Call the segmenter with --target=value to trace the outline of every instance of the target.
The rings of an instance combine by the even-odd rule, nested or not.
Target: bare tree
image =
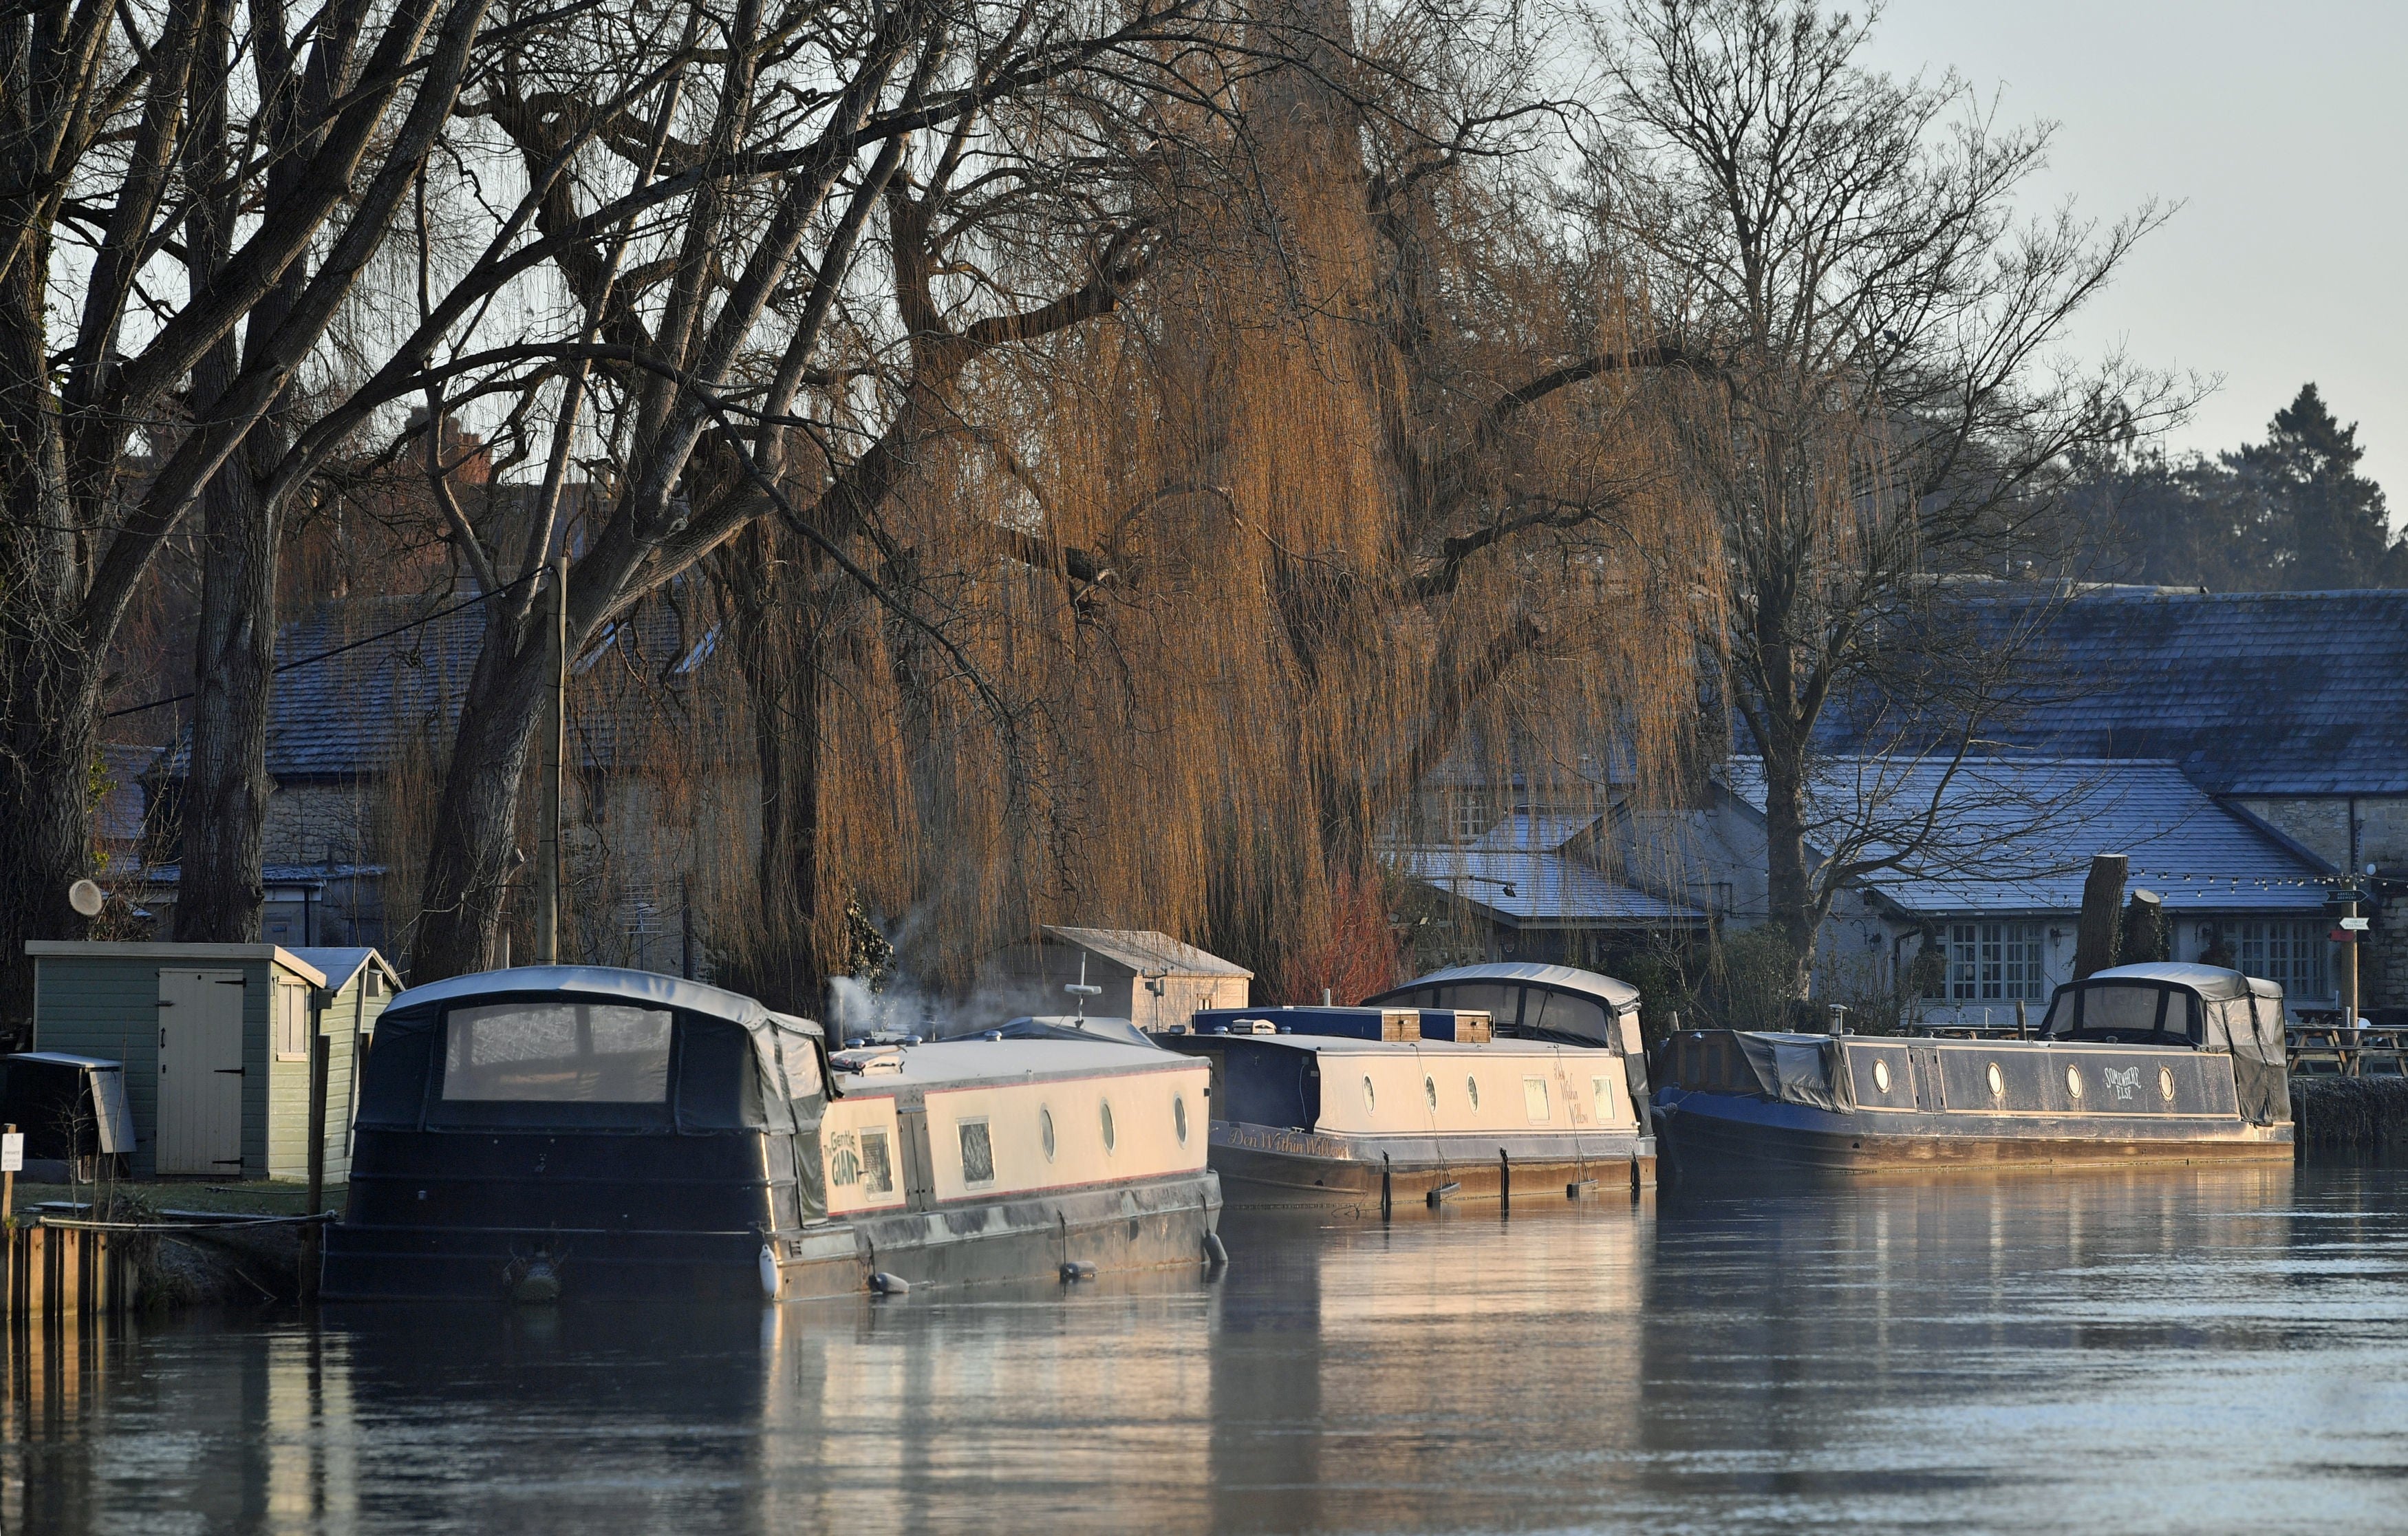
[[[1656,329],[1688,364],[1662,375],[1662,404],[1686,477],[1720,528],[1728,622],[1709,642],[1765,779],[1770,920],[1793,955],[1798,994],[1804,997],[1819,926],[1847,881],[1932,846],[1939,797],[2012,698],[2051,583],[2066,578],[2057,497],[2068,456],[2110,430],[2116,399],[2156,415],[2177,405],[2168,384],[2114,363],[2086,374],[2053,363],[2047,352],[2161,216],[2149,207],[2101,230],[2066,211],[2018,224],[2014,198],[2044,160],[2047,128],[2001,131],[1959,79],[1897,80],[1860,63],[1870,22],[1772,0],[1649,0],[1600,36],[1612,133],[1595,148],[1599,216],[1646,283]],[[1836,705],[1870,698],[1891,712],[1898,768],[1936,759],[1942,772],[1892,774],[1921,792],[1916,806],[1818,862],[1808,852],[1818,732]],[[1991,623],[1963,599],[1971,583],[2001,581],[2039,596],[2014,623]]]
[[[1024,129],[1092,81],[1129,78],[1180,96],[1183,40],[1208,44],[1219,23],[1193,0],[1138,7],[1101,20],[1075,7],[921,4],[860,14],[742,0],[724,11],[699,4],[639,20],[602,16],[531,41],[485,77],[464,115],[491,126],[477,176],[456,175],[426,194],[444,215],[422,222],[422,315],[374,378],[297,442],[278,473],[289,485],[386,402],[423,395],[432,416],[479,398],[506,402],[512,431],[550,430],[541,487],[487,515],[444,501],[458,557],[486,593],[489,628],[452,743],[411,953],[418,976],[441,976],[486,963],[516,842],[523,774],[545,676],[535,576],[555,552],[571,553],[569,642],[579,648],[764,517],[882,609],[925,635],[948,666],[968,666],[915,602],[867,520],[910,467],[916,444],[953,430],[950,388],[979,358],[1110,310],[1148,260],[1151,226],[1104,197],[1089,212],[1082,259],[1052,291],[1036,294],[940,264],[968,196],[997,205],[1040,168],[1049,139]],[[455,258],[437,237],[483,218],[487,233]],[[515,193],[483,203],[505,179],[483,173],[504,155],[517,165]],[[520,329],[508,335],[493,313],[503,297],[519,298]],[[563,497],[573,464],[590,477],[581,507]],[[872,261],[865,231],[887,235]]]
[[[168,0],[160,5],[83,2],[10,8],[0,26],[0,1008],[22,1013],[28,983],[23,940],[81,932],[64,893],[92,868],[91,786],[110,645],[160,548],[305,365],[361,281],[476,62],[489,0],[338,0],[296,30],[274,4],[245,12],[260,95],[238,122],[229,78],[242,27],[227,0]],[[256,671],[273,619],[257,610],[225,630],[235,672]],[[224,701],[226,732],[241,738],[258,711],[235,683]],[[253,523],[239,535],[252,549],[274,530]],[[246,773],[237,746],[229,771]]]

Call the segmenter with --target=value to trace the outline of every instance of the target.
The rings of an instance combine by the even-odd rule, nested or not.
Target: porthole
[[[1874,1084],[1878,1092],[1885,1095],[1890,1091],[1891,1076],[1886,1061],[1876,1060],[1873,1066],[1872,1076]]]
[[[1049,1107],[1039,1106],[1039,1125],[1040,1141],[1043,1154],[1048,1162],[1054,1161],[1056,1154],[1056,1138],[1054,1125]]]
[[[2158,1074],[2158,1083],[2161,1098],[2170,1104],[2175,1097],[2175,1084],[2173,1076],[2169,1068],[2161,1066]]]
[[[1188,1141],[1189,1128],[1188,1114],[1182,1095],[1174,1095],[1173,1118],[1175,1133],[1179,1143],[1183,1146]]]
[[[1480,1106],[1480,1094],[1476,1078],[1467,1077],[1467,1090],[1469,1105],[1475,1112]]]
[[[1363,1092],[1367,1112],[1376,1112],[1376,1093],[1372,1079],[1367,1075],[1362,1080]]]
[[[2066,1069],[2066,1082],[2069,1094],[2073,1099],[2078,1100],[2083,1097],[2083,1087],[2077,1067],[2069,1065]]]
[[[1104,1147],[1108,1154],[1115,1149],[1115,1129],[1111,1107],[1107,1099],[1102,1102],[1100,1110],[1100,1125]]]
[[[1992,1062],[1987,1065],[1986,1077],[1988,1088],[1995,1098],[2003,1098],[2005,1084],[2002,1069],[1997,1062]]]
[[[1438,1107],[1438,1092],[1435,1085],[1434,1077],[1425,1077],[1425,1094],[1427,1106],[1433,1113]]]

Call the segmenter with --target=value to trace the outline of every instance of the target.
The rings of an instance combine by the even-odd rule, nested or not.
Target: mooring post
[[[299,1234],[298,1298],[305,1306],[315,1302],[318,1293],[323,1227],[317,1222],[323,1201],[324,1156],[331,1055],[314,1005],[308,1041],[309,1091],[308,1119],[308,1134],[307,1213],[309,1219]]]
[[[1499,1185],[1500,1213],[1510,1213],[1511,1181],[1510,1159],[1506,1150],[1499,1147]]]
[[[1381,1214],[1383,1222],[1393,1219],[1393,1191],[1391,1159],[1388,1153],[1383,1152],[1381,1194]]]

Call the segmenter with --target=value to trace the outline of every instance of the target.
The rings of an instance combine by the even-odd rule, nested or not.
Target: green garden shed
[[[33,1047],[121,1060],[136,1139],[131,1168],[136,1178],[304,1179],[308,1173],[310,1034],[322,1038],[328,1057],[323,1178],[330,1184],[347,1183],[357,1061],[400,978],[372,948],[286,948],[271,944],[35,941],[26,946],[36,969]]]

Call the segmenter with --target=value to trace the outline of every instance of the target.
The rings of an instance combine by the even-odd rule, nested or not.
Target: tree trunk
[[[207,524],[195,649],[196,685],[191,754],[182,805],[180,868],[175,918],[176,939],[187,942],[254,942],[260,936],[265,896],[262,869],[265,816],[271,787],[264,761],[274,654],[278,523],[237,454],[214,477],[203,501]]]
[[[68,884],[92,873],[91,792],[103,659],[87,637],[79,612],[89,551],[79,536],[69,493],[63,424],[46,348],[50,241],[37,233],[0,280],[0,1032],[22,1032],[31,1022],[32,975],[26,940],[81,937],[86,925],[65,900]],[[12,92],[25,83],[14,71],[7,79]],[[22,165],[0,165],[0,175],[22,171]]]
[[[2077,981],[2117,963],[2120,916],[2129,863],[2126,854],[2094,854],[2085,886],[2078,928],[2074,977]]]
[[[1813,955],[1820,926],[1806,840],[1807,821],[1805,780],[1800,754],[1769,752],[1763,756],[1766,814],[1768,914],[1770,926],[1786,945],[1793,969],[1792,998],[1801,1000],[1810,998]]]
[[[547,653],[539,635],[514,636],[499,628],[490,631],[470,682],[453,741],[422,888],[423,904],[411,954],[411,981],[420,983],[488,968],[510,879],[518,810],[531,742],[542,713]]]

